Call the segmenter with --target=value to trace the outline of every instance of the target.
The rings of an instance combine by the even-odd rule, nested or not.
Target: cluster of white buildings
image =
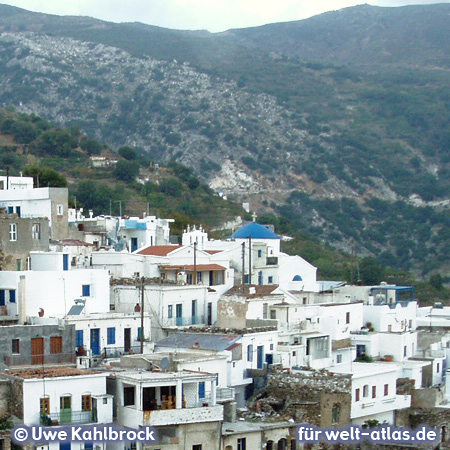
[[[289,374],[325,370],[330,377],[344,375],[351,379],[347,407],[351,424],[374,422],[395,424],[397,412],[411,407],[412,392],[399,393],[398,384],[407,379],[414,390],[444,388],[450,353],[449,313],[446,308],[419,308],[411,286],[349,286],[341,282],[317,282],[317,269],[299,256],[289,256],[280,250],[281,239],[270,228],[251,221],[225,240],[212,240],[202,227],[187,227],[179,244],[171,243],[170,228],[171,219],[101,216],[84,217],[81,210],[69,210],[66,188],[33,188],[32,179],[0,176],[0,205],[9,220],[0,223],[3,247],[16,254],[0,273],[0,330],[9,330],[0,341],[0,356],[8,370],[0,376],[0,382],[11,389],[0,389],[0,395],[20,395],[6,411],[27,424],[41,423],[53,426],[74,423],[112,423],[132,428],[150,425],[159,431],[159,443],[147,448],[243,450],[253,448],[303,448],[295,439],[295,421],[266,423],[262,414],[260,424],[236,419],[236,411],[245,409],[247,400],[261,388],[274,369]],[[42,218],[48,220],[47,233],[37,234],[32,225]],[[30,236],[16,232],[28,221],[35,233]],[[48,250],[36,249],[35,241],[49,240]],[[134,442],[124,448],[136,448]]]

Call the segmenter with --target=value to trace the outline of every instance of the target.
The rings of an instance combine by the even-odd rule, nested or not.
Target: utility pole
[[[243,242],[242,245],[242,285],[245,285],[245,242]]]
[[[253,284],[252,283],[252,236],[250,233],[249,238],[249,285]]]
[[[141,330],[140,349],[140,353],[143,354],[144,352],[144,286],[145,278],[143,275],[141,278]]]
[[[194,245],[194,277],[193,284],[196,285],[197,283],[197,270],[196,255],[197,241],[195,241],[193,245]]]

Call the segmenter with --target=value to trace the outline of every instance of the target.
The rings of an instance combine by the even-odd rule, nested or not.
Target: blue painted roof
[[[281,238],[272,231],[266,227],[256,222],[253,222],[246,225],[235,232],[232,236],[232,238],[245,239],[249,238],[251,234],[252,239],[279,239]]]

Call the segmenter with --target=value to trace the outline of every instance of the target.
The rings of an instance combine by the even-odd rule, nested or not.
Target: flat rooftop
[[[240,433],[259,432],[265,430],[276,429],[290,427],[295,427],[300,424],[292,422],[255,422],[243,421],[239,420],[235,422],[223,422],[222,429],[222,434],[225,435],[242,434]]]
[[[86,376],[91,375],[102,374],[106,372],[96,371],[84,370],[67,367],[54,367],[50,368],[32,368],[21,370],[11,370],[3,372],[8,375],[24,379],[48,378],[65,377]]]
[[[340,366],[332,367],[328,369],[330,372],[338,374],[350,374],[357,377],[360,376],[368,376],[380,374],[395,371],[398,369],[397,365],[391,362],[384,363],[363,363],[353,362],[353,363]]]
[[[216,374],[212,374],[207,372],[189,371],[186,370],[177,372],[158,372],[142,370],[128,370],[130,371],[116,372],[116,377],[124,380],[124,381],[128,380],[132,382],[168,382],[166,381],[181,379],[194,381],[200,379],[206,379],[217,376]]]

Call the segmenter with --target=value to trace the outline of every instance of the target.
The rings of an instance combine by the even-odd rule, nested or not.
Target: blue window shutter
[[[142,338],[142,328],[140,327],[138,327],[138,340],[141,340]]]
[[[84,341],[83,330],[77,330],[76,333],[76,346],[79,347],[84,345]]]
[[[4,306],[5,304],[5,290],[0,290],[0,306]]]
[[[11,290],[10,289],[9,294],[10,303],[15,303],[16,301],[16,292],[15,290]]]
[[[114,344],[116,343],[115,336],[115,327],[109,327],[107,331],[107,344]]]
[[[82,296],[87,297],[91,296],[90,295],[90,285],[83,285],[82,288]]]
[[[199,397],[200,399],[205,398],[205,382],[199,382]]]

